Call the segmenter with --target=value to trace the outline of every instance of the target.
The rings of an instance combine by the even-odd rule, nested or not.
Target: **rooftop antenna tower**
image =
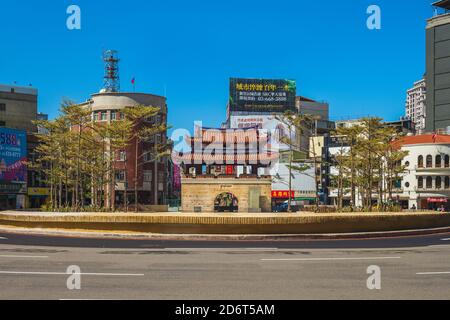
[[[119,92],[120,90],[119,64],[120,59],[118,57],[118,51],[114,50],[105,50],[103,53],[103,60],[105,64],[104,86],[103,87],[102,92]]]

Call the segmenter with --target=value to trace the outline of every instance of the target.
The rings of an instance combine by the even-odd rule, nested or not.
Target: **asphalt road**
[[[222,299],[229,300],[255,299],[450,299],[450,234],[386,239],[324,241],[254,242],[207,242],[100,239],[89,239],[31,236],[0,233],[0,299]],[[67,281],[70,276],[67,272],[68,266],[79,266],[81,290],[68,290]],[[367,286],[369,266],[379,266],[381,290],[369,290]]]

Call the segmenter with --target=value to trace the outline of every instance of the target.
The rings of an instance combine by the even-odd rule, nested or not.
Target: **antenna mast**
[[[119,92],[120,90],[119,62],[120,60],[118,57],[118,51],[114,50],[106,50],[103,54],[103,60],[105,64],[104,86],[102,91],[109,92]]]

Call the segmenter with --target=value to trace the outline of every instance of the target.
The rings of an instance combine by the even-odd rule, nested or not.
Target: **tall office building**
[[[450,0],[443,0],[433,3],[435,10],[435,16],[428,20],[426,31],[426,69],[427,97],[426,131],[433,132],[450,127]]]
[[[414,83],[414,87],[408,90],[407,93],[405,109],[406,109],[405,115],[407,119],[410,119],[414,125],[416,132],[423,133],[425,130],[426,108],[426,83],[425,79],[423,79]]]

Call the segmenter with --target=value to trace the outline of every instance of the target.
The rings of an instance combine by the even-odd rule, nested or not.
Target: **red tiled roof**
[[[407,136],[402,138],[395,142],[394,141],[394,145],[399,146],[407,145],[422,144],[450,144],[450,135],[442,135],[424,134],[426,135]]]
[[[172,154],[173,159],[175,159],[180,162],[188,162],[192,163],[196,161],[206,162],[206,161],[210,162],[212,161],[218,163],[225,163],[230,161],[232,162],[247,163],[251,161],[276,161],[279,157],[279,153],[255,154],[243,154],[233,155],[221,154],[213,155],[209,154],[187,153],[181,155],[174,151]]]

